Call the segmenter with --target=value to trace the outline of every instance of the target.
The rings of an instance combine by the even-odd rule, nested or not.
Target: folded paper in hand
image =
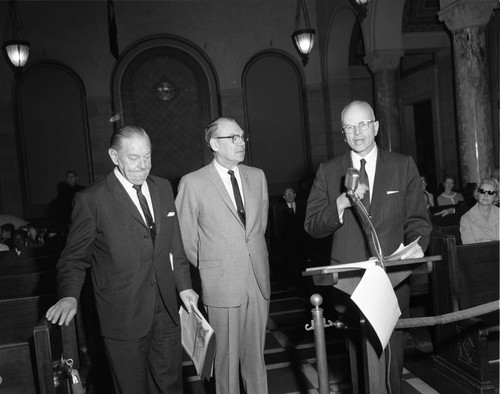
[[[194,304],[191,304],[193,312],[189,313],[181,306],[179,311],[181,323],[181,340],[184,349],[191,359],[196,369],[198,375],[202,379],[209,379],[212,375],[215,350],[215,336],[212,328],[204,317]]]

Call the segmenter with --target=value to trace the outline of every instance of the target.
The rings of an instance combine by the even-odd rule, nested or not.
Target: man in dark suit
[[[149,175],[151,167],[151,145],[149,137],[143,129],[133,126],[124,126],[111,136],[109,155],[116,168],[104,180],[76,194],[70,231],[66,245],[58,263],[58,286],[61,299],[46,312],[47,319],[53,323],[68,324],[77,312],[77,305],[87,268],[91,268],[92,283],[100,326],[117,393],[182,393],[182,352],[177,297],[177,291],[187,310],[191,310],[190,302],[197,304],[198,296],[191,288],[189,265],[184,252],[171,186],[167,180]]]
[[[283,201],[275,207],[276,212],[275,216],[276,224],[277,239],[280,255],[280,263],[277,275],[287,282],[300,288],[303,279],[301,273],[306,267],[306,261],[309,256],[309,247],[308,242],[309,235],[305,232],[304,227],[305,212],[306,206],[305,201],[298,201],[296,198],[296,191],[292,188],[285,188],[283,195]]]
[[[418,250],[413,257],[423,256],[423,252],[427,248],[432,227],[422,195],[421,181],[415,163],[411,157],[382,150],[377,147],[375,140],[380,124],[375,118],[373,110],[367,102],[355,101],[344,107],[341,118],[345,140],[351,149],[349,152],[320,165],[308,200],[305,224],[306,231],[313,237],[322,238],[333,234],[331,257],[331,264],[363,261],[376,254],[370,246],[344,187],[344,178],[348,168],[353,167],[360,170],[360,181],[364,172],[367,179],[357,188],[356,193],[366,206],[378,235],[383,253],[388,255],[394,252],[402,243],[407,244],[420,237]],[[391,359],[390,383],[394,394],[401,392],[401,379],[403,364],[404,336],[401,331],[396,330],[390,339]],[[403,317],[409,316],[409,279],[405,279],[395,290]],[[349,304],[350,300],[340,294],[334,293],[336,297]]]
[[[214,329],[216,338],[215,373],[216,390],[218,394],[238,394],[240,390],[240,370],[246,393],[266,394],[268,390],[264,354],[264,348],[269,307],[270,287],[268,252],[265,237],[268,215],[268,192],[266,178],[262,170],[240,164],[244,160],[246,136],[235,120],[228,118],[218,118],[205,128],[205,139],[214,155],[214,160],[206,166],[183,177],[180,182],[178,195],[176,201],[185,249],[189,260],[200,272],[203,301],[207,309],[210,323]]]

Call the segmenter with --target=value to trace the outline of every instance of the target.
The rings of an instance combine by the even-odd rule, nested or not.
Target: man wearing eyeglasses
[[[269,204],[266,178],[262,170],[241,164],[245,157],[246,136],[235,120],[228,118],[217,118],[205,128],[205,139],[214,156],[214,160],[208,165],[182,177],[176,202],[185,250],[189,260],[200,272],[203,301],[208,312],[209,321],[215,332],[216,341],[215,372],[215,382],[217,394],[238,394],[240,390],[240,369],[246,393],[264,394],[268,393],[264,354],[265,333],[269,307],[270,287],[268,253],[265,238]]]
[[[346,142],[350,148],[349,152],[320,165],[308,199],[305,223],[305,230],[314,238],[323,238],[332,235],[331,264],[365,261],[376,254],[369,243],[344,187],[344,179],[348,168],[353,167],[360,171],[360,184],[356,192],[369,214],[378,235],[384,256],[392,254],[401,244],[407,244],[420,237],[418,251],[413,257],[421,257],[428,246],[430,233],[432,229],[422,192],[420,177],[413,159],[408,156],[379,149],[375,141],[379,128],[379,124],[370,105],[362,101],[353,101],[344,108],[341,115],[342,131]],[[391,337],[390,344],[391,354],[390,385],[393,393],[400,393],[403,362],[404,338],[401,331],[396,330]],[[395,290],[403,317],[409,316],[409,280],[407,277]],[[335,289],[334,298],[335,303],[343,305],[335,308],[342,313],[352,311],[355,307],[349,297]]]

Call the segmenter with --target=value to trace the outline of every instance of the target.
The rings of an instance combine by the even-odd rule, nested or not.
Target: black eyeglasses
[[[246,135],[233,135],[229,136],[215,137],[217,139],[231,139],[233,144],[243,143],[247,143],[249,139]]]
[[[496,194],[497,192],[493,190],[485,190],[481,188],[479,188],[478,191],[480,194],[487,194],[491,196],[492,195]]]
[[[361,121],[356,124],[347,124],[342,127],[343,132],[346,134],[350,134],[354,132],[357,126],[357,128],[361,131],[367,131],[371,123],[375,122],[375,120],[364,120],[366,121]]]

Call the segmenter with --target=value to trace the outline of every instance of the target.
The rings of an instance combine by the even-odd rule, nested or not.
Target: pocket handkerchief
[[[167,216],[170,217],[175,216],[175,212],[173,211],[169,211],[171,212],[168,212]]]
[[[399,191],[395,190],[397,191],[387,191],[387,195],[389,195],[399,193]]]

